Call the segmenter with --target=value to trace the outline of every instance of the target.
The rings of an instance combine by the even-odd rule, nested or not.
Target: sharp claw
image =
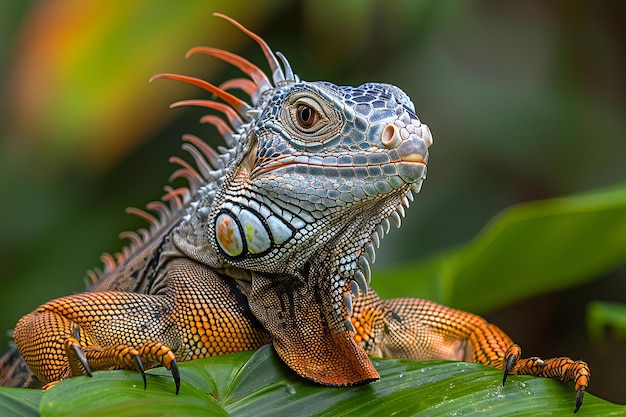
[[[585,387],[583,386],[578,389],[576,395],[576,400],[574,412],[575,413],[577,412],[582,404],[585,391]]]
[[[179,394],[180,386],[180,374],[178,366],[176,361],[175,359],[171,361],[170,367],[170,371],[174,380],[176,388],[175,392],[177,396]]]
[[[516,359],[515,355],[509,355],[509,356],[506,361],[506,363],[504,369],[502,384],[504,386],[511,369],[512,369],[514,363]]]
[[[80,340],[80,329],[78,325],[74,325],[73,328],[73,336],[76,340]]]
[[[86,374],[91,378],[92,374],[85,354],[81,346],[74,343],[70,344],[72,350],[76,356],[76,358],[81,364]]]
[[[139,355],[135,355],[134,358],[136,362],[137,366],[138,372],[140,372],[142,376],[144,387],[144,391],[147,387],[147,382],[145,374],[145,370],[143,364]]]

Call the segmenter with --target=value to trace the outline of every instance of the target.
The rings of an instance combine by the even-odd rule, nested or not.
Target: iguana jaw
[[[350,320],[353,301],[360,291],[366,294],[370,277],[369,264],[375,260],[372,240],[379,241],[378,232],[382,236],[390,230],[388,217],[400,216],[393,204],[408,204],[408,195],[412,196],[409,184],[406,189],[394,196],[364,208],[362,213],[337,233],[336,237],[311,257],[301,275],[252,273],[252,283],[248,303],[255,315],[272,335],[273,344],[277,352],[289,367],[304,377],[325,385],[346,386],[369,382],[378,378],[378,374],[364,350],[368,346],[359,344],[354,339],[355,330]]]

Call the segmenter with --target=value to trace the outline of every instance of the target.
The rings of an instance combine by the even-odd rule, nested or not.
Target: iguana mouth
[[[424,178],[425,173],[427,156],[418,152],[407,152],[407,155],[401,155],[397,160],[390,160],[387,156],[384,161],[377,162],[370,160],[363,164],[347,164],[343,165],[337,162],[341,157],[350,158],[351,155],[338,153],[331,157],[335,160],[335,164],[329,164],[326,160],[314,155],[302,154],[298,153],[277,157],[266,163],[262,163],[258,157],[254,163],[248,164],[254,167],[249,177],[256,178],[269,173],[292,166],[302,166],[312,173],[316,170],[335,169],[337,173],[337,178],[354,179],[363,179],[353,174],[355,169],[370,169],[377,167],[384,172],[386,165],[394,166],[398,176],[401,177],[404,183],[411,184]],[[396,184],[393,188],[398,188],[406,184]],[[382,156],[385,152],[377,152]],[[327,179],[331,175],[326,175]]]
[[[419,163],[424,164],[425,162],[425,158],[420,154],[416,153],[412,153],[408,155],[403,157],[403,162],[415,163]]]

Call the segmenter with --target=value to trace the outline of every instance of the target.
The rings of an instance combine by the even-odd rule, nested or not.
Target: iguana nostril
[[[381,137],[381,141],[384,146],[391,149],[396,147],[400,144],[401,140],[399,129],[396,125],[392,125],[390,124],[385,127],[382,132]]]

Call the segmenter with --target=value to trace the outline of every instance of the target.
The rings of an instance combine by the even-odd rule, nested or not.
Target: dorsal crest
[[[120,234],[121,238],[129,240],[129,244],[119,252],[112,255],[107,253],[102,256],[103,270],[88,271],[89,285],[93,285],[100,280],[102,276],[113,271],[128,260],[135,253],[167,230],[181,217],[201,187],[210,188],[211,183],[217,183],[223,174],[224,167],[234,154],[242,127],[247,125],[256,117],[255,107],[263,93],[272,89],[281,84],[297,81],[298,77],[294,74],[286,58],[280,53],[274,53],[263,39],[233,19],[220,13],[214,13],[215,16],[225,19],[254,40],[261,47],[272,73],[270,77],[258,67],[242,57],[227,51],[210,47],[194,47],[187,52],[186,58],[199,54],[210,55],[236,67],[249,77],[228,80],[217,86],[201,79],[172,73],[161,73],[150,78],[150,82],[159,79],[170,79],[187,83],[208,91],[220,100],[194,99],[174,102],[170,107],[191,106],[200,106],[214,110],[222,114],[224,118],[209,113],[202,117],[199,122],[213,124],[224,139],[226,147],[219,147],[217,151],[197,136],[188,134],[184,135],[182,149],[188,152],[193,158],[194,166],[177,156],[171,157],[169,161],[179,166],[170,177],[170,182],[178,178],[184,178],[189,186],[177,188],[166,186],[162,201],[152,202],[146,205],[146,210],[128,207],[127,212],[138,216],[147,221],[148,227],[133,231],[127,231]],[[250,104],[227,92],[232,89],[238,89],[250,96]]]

